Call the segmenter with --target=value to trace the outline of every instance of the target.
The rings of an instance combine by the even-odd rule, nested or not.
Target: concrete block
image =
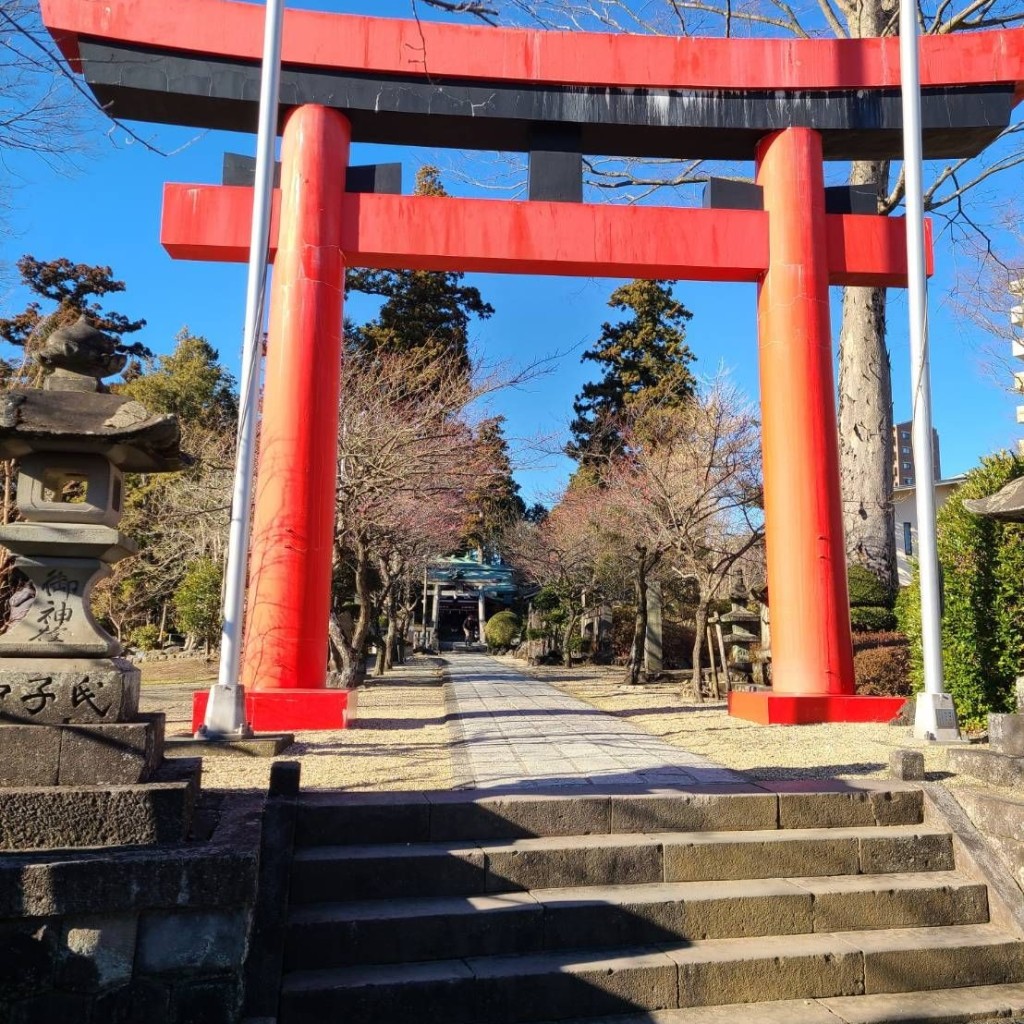
[[[999,836],[1024,843],[1024,801],[1012,799],[981,790],[958,787],[955,791],[956,799],[968,814],[977,828],[988,836]]]
[[[743,838],[725,833],[664,838],[665,877],[666,881],[703,881],[727,879],[748,879],[811,875],[828,875],[857,873],[859,860],[858,839],[854,834],[817,836],[808,830],[796,834],[777,831],[749,833]]]
[[[407,900],[370,901],[333,907],[316,905],[291,909],[285,949],[285,970],[328,968],[349,964],[376,964],[413,962],[434,959],[441,951],[447,957],[497,955],[539,951],[542,947],[543,907],[528,893],[510,893],[501,895]]]
[[[51,786],[57,784],[61,739],[59,729],[50,727],[20,724],[0,724],[0,787],[22,787]]]
[[[0,924],[0,950],[4,951],[0,959],[0,991],[5,999],[14,1000],[27,997],[51,987],[59,956],[59,928],[47,921],[27,919]]]
[[[145,780],[159,763],[165,716],[152,715],[144,722],[103,725],[76,725],[46,726],[30,724],[0,724],[0,749],[5,753],[0,767],[0,785],[14,787],[65,785],[131,785]]]
[[[410,964],[343,968],[332,971],[296,972],[285,977],[281,995],[280,1019],[298,1021],[373,1021],[379,1024],[397,1024],[410,1021],[436,1021],[448,1024],[471,1024],[476,1021],[493,1019],[479,1011],[483,1002],[481,988],[473,982],[473,974],[465,962],[458,959]]]
[[[663,880],[663,857],[660,843],[648,837],[579,836],[547,839],[521,840],[505,846],[483,844],[487,862],[487,892],[505,892],[520,889],[542,889],[567,886],[586,886],[656,882]]]
[[[827,1021],[837,1024],[837,1019],[848,1024],[891,1024],[898,1021],[931,1021],[943,1024],[951,1022],[984,1021],[1020,1016],[1024,1011],[1024,984],[1004,985],[935,990],[916,993],[880,994],[851,998],[824,999],[819,1006],[830,1015]]]
[[[105,1024],[161,1024],[169,1020],[169,986],[159,979],[136,977],[131,983],[111,991],[99,994],[95,999],[93,1020]]]
[[[55,991],[38,994],[13,1004],[5,1024],[54,1024],[58,1022],[84,1021],[89,1019],[90,1008],[90,1000],[88,996]]]
[[[676,967],[666,955],[645,949],[619,951],[615,956],[606,959],[577,952],[501,958],[470,959],[466,961],[473,973],[483,1012],[475,1019],[506,1023],[535,1020],[546,1014],[558,1018],[576,1018],[674,1006],[676,1002]]]
[[[860,994],[863,990],[863,972],[860,952],[832,936],[785,936],[754,939],[729,939],[695,943],[688,947],[668,951],[668,955],[679,965],[679,1002],[681,1006],[694,1006]]]
[[[160,763],[164,732],[164,715],[154,715],[146,722],[60,727],[61,744],[58,784],[64,786],[130,785],[146,781]]]
[[[855,934],[850,940],[864,946],[865,991],[869,993],[904,992],[928,989],[1012,983],[1024,977],[1024,944],[1007,936],[1001,941],[982,941],[970,934],[971,928],[935,929],[947,934],[945,941],[927,948],[885,949],[885,936],[879,936],[879,948],[873,948]]]
[[[430,806],[424,794],[392,793],[307,793],[298,804],[295,841],[297,846],[374,844],[395,842],[420,843],[430,840]]]
[[[689,832],[709,830],[755,830],[775,828],[777,823],[777,801],[774,795],[766,793],[746,794],[718,794],[693,793],[655,796],[611,797],[611,831],[616,833],[659,832]]]
[[[991,749],[1001,754],[1016,757],[1024,757],[1024,714],[990,714],[988,718],[989,742]]]
[[[143,914],[139,927],[137,957],[137,971],[154,974],[183,971],[210,971],[238,969],[244,956],[249,917],[243,910],[210,912],[176,912],[154,911]]]
[[[190,783],[156,783],[139,786],[85,787],[16,788],[0,790],[0,850],[65,849],[79,847],[141,845],[181,842],[186,836],[195,798],[194,790]]]
[[[949,871],[955,869],[955,863],[952,839],[948,833],[920,830],[910,834],[867,836],[860,838],[860,872],[867,874],[934,871]]]
[[[196,980],[173,986],[170,999],[169,1024],[220,1024],[238,1020],[241,1008],[241,993],[238,981],[233,978],[204,979]]]
[[[467,798],[467,794],[430,794],[430,837],[434,840],[492,840],[597,834],[607,834],[610,830],[610,805],[608,796],[578,796],[568,799],[563,795],[536,794],[526,797]]]
[[[291,903],[300,903],[412,896],[449,896],[481,893],[485,891],[486,863],[484,852],[476,848],[445,847],[440,844],[413,844],[406,846],[323,847],[297,851],[292,868],[290,896]]]
[[[872,929],[943,926],[988,922],[987,890],[984,884],[966,881],[958,876],[944,873],[927,873],[923,875],[870,876],[844,876],[839,878],[799,880],[798,884],[813,895],[813,926],[810,930],[817,932],[833,932]]]
[[[41,725],[84,724],[107,724],[133,720],[137,717],[140,671],[130,663],[119,658],[60,657],[57,662],[48,659],[25,657],[4,657],[0,663],[0,722]]]
[[[717,893],[708,892],[704,897],[695,892],[686,899],[685,934],[691,940],[803,934],[812,931],[812,916],[813,898],[785,881],[766,881],[759,883],[736,884],[737,893],[732,885]]]
[[[917,781],[923,780],[925,776],[925,770],[923,752],[916,750],[898,749],[890,752],[889,763],[890,775],[894,778],[902,780]]]
[[[70,990],[90,992],[125,985],[131,978],[133,969],[138,918],[132,914],[70,918],[65,921],[62,932],[61,965],[59,971],[59,983]]]
[[[950,770],[981,780],[990,785],[1014,789],[1024,783],[1024,759],[1000,753],[990,749],[970,747],[948,749],[946,753],[947,765]]]
[[[897,783],[880,785],[874,782],[805,780],[794,781],[762,782],[762,787],[779,795],[779,828],[836,828],[920,823],[923,815],[923,795],[918,788]]]

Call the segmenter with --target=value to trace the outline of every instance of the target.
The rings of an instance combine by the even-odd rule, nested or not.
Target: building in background
[[[911,559],[915,556],[917,547],[916,490],[915,485],[895,486],[893,495],[894,517],[898,577],[900,586],[908,586],[911,582]],[[935,484],[934,500],[936,512],[941,508],[951,495],[963,482],[965,477],[961,475],[945,480],[937,480]]]
[[[912,441],[912,421],[907,421],[894,425],[893,430],[893,488],[912,487],[917,483]],[[940,452],[938,431],[933,428],[932,436],[934,475],[936,480],[941,480]]]

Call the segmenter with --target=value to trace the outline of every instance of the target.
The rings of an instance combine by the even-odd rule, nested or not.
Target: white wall
[[[897,566],[900,587],[911,584],[911,570],[909,558],[917,556],[917,543],[916,488],[912,486],[895,488],[893,497]],[[952,493],[963,481],[962,476],[945,480],[941,480],[935,483],[935,506],[937,512]],[[911,552],[906,551],[906,523],[910,523],[910,540]]]

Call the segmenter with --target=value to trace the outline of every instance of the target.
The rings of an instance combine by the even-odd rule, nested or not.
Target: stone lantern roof
[[[15,388],[0,396],[0,459],[14,459],[38,452],[101,454],[124,472],[167,472],[182,468],[183,462],[179,449],[180,431],[176,416],[150,413],[141,403],[122,395],[110,394],[102,382],[102,376],[122,370],[126,358],[116,353],[114,341],[82,320],[52,333],[36,354],[36,360],[50,372],[43,388]]]

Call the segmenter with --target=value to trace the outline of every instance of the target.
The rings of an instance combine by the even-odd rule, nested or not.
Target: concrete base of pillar
[[[254,732],[286,732],[342,729],[350,726],[355,718],[356,691],[340,689],[297,689],[247,690],[245,696],[246,718]],[[193,693],[192,730],[194,734],[204,722],[209,690]]]
[[[728,694],[729,715],[765,725],[775,724],[790,725],[814,724],[829,722],[888,722],[897,716],[907,698],[848,695],[797,695],[733,690]]]

